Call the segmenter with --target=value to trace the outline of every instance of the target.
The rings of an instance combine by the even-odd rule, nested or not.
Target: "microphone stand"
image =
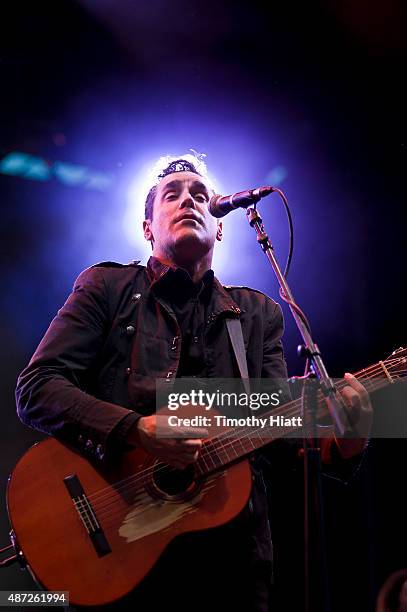
[[[263,225],[262,220],[255,205],[245,211],[250,225],[255,230],[258,242],[274,271],[280,286],[280,295],[288,304],[301,335],[304,343],[300,348],[300,354],[306,358],[311,365],[312,371],[326,400],[331,418],[339,435],[344,436],[351,428],[346,411],[343,410],[339,394],[325,367],[318,347],[312,338],[310,326],[304,313],[296,303],[286,279],[275,257],[273,247]],[[310,436],[306,441],[304,458],[305,464],[305,497],[306,507],[305,516],[308,524],[305,530],[305,606],[306,612],[315,612],[311,598],[309,558],[311,554],[308,530],[309,526],[310,493],[310,481],[315,483],[314,499],[315,505],[320,519],[318,528],[319,538],[321,570],[325,603],[325,612],[329,612],[328,582],[324,554],[324,529],[322,511],[322,502],[320,476],[320,452],[316,440],[317,392],[306,392],[307,384],[313,386],[314,382],[305,380],[304,404],[311,412],[311,422],[314,426]],[[311,478],[311,469],[314,473]],[[304,420],[307,415],[303,414]]]

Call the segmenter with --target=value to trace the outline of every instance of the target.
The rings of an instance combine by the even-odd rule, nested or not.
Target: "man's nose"
[[[180,207],[182,208],[187,207],[194,208],[195,206],[195,201],[194,199],[188,190],[186,190],[181,194],[180,203]]]

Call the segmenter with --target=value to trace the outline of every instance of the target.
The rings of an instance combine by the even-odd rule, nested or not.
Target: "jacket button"
[[[98,444],[96,448],[96,454],[99,459],[102,460],[104,456],[103,448],[101,444]]]
[[[133,335],[135,331],[135,329],[133,325],[128,325],[126,328],[126,334],[129,335]]]
[[[172,341],[171,350],[173,350],[173,351],[177,349],[179,338],[179,336],[175,336]]]
[[[137,293],[132,295],[131,300],[132,302],[136,302],[141,298],[141,294],[139,293]]]
[[[129,367],[128,366],[125,370],[125,373],[128,377],[131,373],[131,368]]]
[[[216,319],[216,315],[213,313],[211,313],[208,318],[207,321],[208,326],[211,323]]]

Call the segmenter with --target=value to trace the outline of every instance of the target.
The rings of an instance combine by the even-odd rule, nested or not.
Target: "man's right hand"
[[[129,431],[126,440],[127,443],[133,446],[142,448],[151,455],[158,457],[168,464],[178,469],[183,469],[189,465],[197,461],[203,443],[202,438],[208,437],[208,432],[205,428],[189,427],[173,427],[168,425],[166,416],[162,415],[150,415],[152,416],[141,417]]]

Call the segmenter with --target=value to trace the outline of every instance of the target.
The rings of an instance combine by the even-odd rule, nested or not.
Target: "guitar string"
[[[246,442],[248,438],[253,446],[253,443],[251,438],[255,439],[253,433],[258,435],[258,437],[261,441],[268,438],[265,436],[260,436],[259,433],[262,429],[258,429],[253,432],[250,430],[243,436],[239,436],[239,442],[242,440]],[[109,514],[109,510],[115,510],[115,507],[111,507],[108,509],[109,504],[105,504],[103,507],[99,505],[100,511],[100,516],[104,518],[105,521],[108,518],[113,518],[112,512]],[[233,445],[236,441],[236,439],[232,439],[224,448],[219,450],[227,453],[226,447]],[[251,452],[251,450],[256,450],[255,446],[251,449],[244,449],[242,442],[241,444],[242,448],[246,454]],[[132,486],[127,488],[129,492],[133,488],[137,486],[137,482],[134,482]],[[227,441],[231,432],[225,432],[226,439]],[[228,455],[227,457],[229,462],[233,460]],[[220,466],[213,466],[219,469],[222,464],[222,462]],[[126,511],[130,510],[127,507],[125,510]],[[235,450],[236,456],[241,456],[236,453]],[[123,509],[120,509],[121,514]],[[171,467],[169,466],[162,466],[165,467]],[[105,513],[107,509],[108,513]],[[103,509],[105,512],[103,513]],[[96,505],[95,508],[96,511]]]
[[[94,500],[101,495],[103,495],[104,490],[110,491],[110,487],[106,487],[103,489],[101,489],[94,493],[89,496],[89,500]],[[371,366],[362,371],[367,372],[371,370],[370,374],[373,374],[373,371],[380,372],[384,370],[380,367],[382,366]],[[301,402],[300,398],[296,400],[292,400],[285,405],[285,406],[290,407],[291,404],[293,404],[292,408],[297,408]],[[124,479],[115,483],[115,485],[120,485],[124,484],[130,480],[134,478],[134,474]],[[137,476],[141,476],[145,473],[151,472],[155,467],[149,467],[137,473]],[[221,438],[223,434],[219,434],[210,439],[210,442]],[[346,381],[341,381],[337,386],[342,388],[347,385]],[[273,416],[279,416],[278,408],[273,412]],[[207,454],[208,449],[207,447],[210,445],[207,442],[205,450]],[[120,486],[118,487],[116,486],[116,489],[119,490]],[[280,410],[284,410],[284,406],[283,406]]]
[[[217,453],[219,451],[225,453],[230,463],[231,459],[228,454],[228,446],[235,444],[236,440],[233,434],[233,429],[232,432],[232,437],[230,430],[223,435],[223,437],[227,443],[223,448],[217,449]],[[249,438],[254,450],[256,448],[253,444],[252,439],[255,439],[253,433],[258,435],[261,440],[268,439],[263,436],[259,436],[259,430],[252,432],[251,429],[244,436],[240,436],[240,443],[244,451],[248,452],[252,449],[244,449],[243,441],[248,441],[245,439]],[[136,479],[133,479],[133,483],[127,487],[128,492],[132,489],[137,488],[137,484],[141,482],[144,485],[146,478],[140,477]],[[102,514],[104,509],[108,510],[108,509],[112,504],[108,502],[104,504],[104,508],[99,501],[95,506],[95,511],[98,505]],[[161,468],[156,468],[156,473],[161,469],[167,468],[168,472],[174,469],[164,464]],[[112,495],[110,495],[113,504],[115,501]],[[214,464],[215,469],[221,466]],[[237,457],[238,453],[234,451]],[[295,409],[295,403],[294,405],[294,411]]]
[[[106,496],[105,499],[92,502],[94,508],[98,515],[105,516],[104,512],[112,503],[114,504],[116,500],[111,492],[108,496],[110,498],[109,502]],[[149,474],[147,475],[143,474],[143,476],[133,479],[131,483],[128,483],[124,491],[122,487],[122,493],[132,491],[136,492],[139,484],[144,485],[149,479]],[[169,465],[164,464],[160,466],[144,471],[152,474],[159,472],[163,473],[166,468],[168,473],[177,471]],[[217,450],[227,456],[228,448],[233,442],[233,440],[229,441],[230,433],[230,429],[229,432],[225,432],[223,439],[227,442],[222,446],[224,447]],[[255,437],[256,432],[249,432],[244,433],[246,434],[241,438],[246,439],[250,436]],[[221,467],[222,464],[217,466],[217,467]],[[211,450],[209,453],[213,454]],[[208,442],[204,445],[207,446]],[[211,444],[213,443],[211,438]]]
[[[137,507],[141,507],[142,511],[144,509],[156,507],[154,503],[149,496],[149,502],[144,504],[140,501],[137,505],[135,504],[131,507],[120,508],[116,506],[110,508],[111,511],[104,514],[103,519],[104,524],[103,527],[107,531],[114,528],[117,528],[118,525],[123,522],[126,514],[128,515],[135,511],[137,512]],[[146,492],[147,496],[148,494],[147,490]]]
[[[239,435],[238,440],[232,435],[236,430],[231,428],[226,431],[216,435],[205,443],[201,453],[204,463],[206,459],[212,460],[212,469],[219,467],[212,459],[220,452],[226,453],[228,460],[232,460],[227,455],[228,447],[232,446],[236,441],[244,440],[249,434],[254,438],[260,430],[252,427],[241,428],[238,431]],[[119,487],[115,487],[116,491],[124,491],[130,483],[132,487],[142,480],[153,471],[156,475],[158,471],[166,470],[169,472],[176,470],[171,465],[164,464],[158,467],[156,463],[155,465],[138,472],[136,476],[128,477],[127,482]],[[273,416],[284,416],[288,418],[297,413],[300,406],[300,401],[293,400],[280,409],[273,411]],[[95,507],[99,504],[100,498],[96,499],[97,492],[88,498],[95,503]],[[225,439],[228,442],[220,448],[218,443],[222,444]],[[108,489],[109,494],[111,489]]]
[[[115,514],[117,498],[114,494],[110,493],[110,500],[105,499],[103,502],[93,502],[92,505],[98,517],[104,520],[112,517],[111,509]],[[144,490],[144,485],[149,479],[147,475],[133,480],[134,481],[126,486],[126,493],[132,492],[135,496],[139,489]],[[226,442],[226,444],[218,450],[223,453],[228,457],[228,463],[234,459],[227,456],[228,447],[233,445],[235,441],[233,439],[229,441],[227,434],[231,432],[225,432],[225,437],[223,438]],[[254,432],[250,431],[247,432],[240,438],[245,441],[250,440],[250,437],[255,438],[259,430],[255,430]],[[167,468],[168,472],[175,472],[176,470],[170,466],[165,465],[149,471],[157,473],[164,468]],[[212,469],[219,469],[222,467],[222,463],[216,466],[214,465]],[[256,449],[255,445],[253,448],[248,450],[247,453],[248,454]],[[129,513],[129,508],[122,509]],[[293,409],[292,414],[296,413],[297,411]],[[120,508],[120,513],[123,511]],[[270,436],[270,443],[272,440]]]
[[[113,503],[107,504],[105,503],[103,507],[98,510],[95,509],[98,519],[100,517],[103,522],[103,529],[109,529],[114,527],[123,520],[124,515],[131,513],[136,508],[135,501],[131,506],[121,507],[116,504],[116,500],[111,499]],[[144,504],[144,507],[155,507],[150,496],[148,504]],[[137,493],[137,489],[144,490],[144,487],[137,487],[137,483],[130,488],[136,487],[136,489],[133,493],[134,497]],[[246,437],[253,436],[249,431]]]
[[[151,466],[137,473],[137,475],[132,475],[116,483],[115,489],[118,491],[121,489],[128,483],[143,479],[145,475],[150,474],[159,470],[169,468],[173,470],[176,469],[164,464],[161,467]],[[209,447],[214,446],[218,440],[222,440],[222,436],[230,436],[230,429],[228,431],[213,437],[205,444],[203,450],[205,458],[211,458],[214,453]],[[111,490],[111,487],[106,487],[88,496],[89,501],[94,501],[104,495],[104,489],[108,494]],[[297,410],[302,400],[293,400],[286,405],[291,415],[291,410]],[[370,371],[371,375],[375,370],[376,372],[383,371],[381,365],[377,366],[372,366],[361,371],[366,372]],[[290,414],[282,407],[281,411],[276,410],[273,412],[273,416],[282,416]],[[347,385],[346,381],[341,381],[338,386],[343,387]],[[256,431],[253,432],[251,427],[250,429],[250,433],[256,433]],[[370,382],[368,378],[366,382]]]
[[[143,475],[149,472],[158,471],[165,468],[170,469],[170,471],[175,469],[164,464],[159,468],[153,466],[136,475],[135,479],[133,475],[126,480],[132,480],[132,488],[137,485],[138,482],[145,481],[145,476]],[[217,436],[210,440],[210,444],[214,445],[214,441],[218,441],[221,437],[227,441],[227,443],[224,447],[220,449],[218,447],[215,451],[217,455],[219,450],[227,453],[227,446],[233,445],[236,441],[236,439],[231,438],[230,434],[230,430],[223,433],[222,436]],[[287,415],[297,411],[297,403],[299,403],[295,400],[289,403],[294,405],[287,410],[282,409],[283,414]],[[370,375],[375,371],[382,371],[381,365],[377,366],[371,366],[361,371],[366,372],[370,371]],[[258,434],[259,430],[252,432],[251,428],[247,435],[241,436],[239,437],[239,441],[244,440],[249,434],[253,438],[253,433]],[[213,453],[212,451],[208,451],[206,455],[209,458]],[[100,509],[103,509],[97,501],[95,504],[95,510],[97,505]],[[346,386],[346,381],[340,382],[341,386]],[[101,490],[92,495],[94,496],[98,495],[101,491]],[[114,497],[112,493],[110,493],[110,497],[114,500]],[[272,414],[277,416],[277,410]],[[93,498],[90,495],[88,499],[89,501]],[[214,467],[221,467],[216,465],[214,461]],[[109,487],[106,487],[107,490],[110,490]],[[262,440],[264,437],[259,436]],[[205,446],[209,446],[208,442]],[[237,454],[235,450],[235,453],[238,457],[238,452]],[[369,382],[369,378],[368,380],[365,382]],[[242,442],[241,444],[244,450]],[[219,460],[219,454],[218,457]]]
[[[127,514],[132,511],[132,509],[127,506],[125,508],[114,505],[109,508],[105,508],[104,514],[100,513],[100,518],[103,519],[104,524],[104,528],[108,529],[112,527],[117,524],[117,520],[118,518],[120,523],[123,519],[123,515]],[[144,504],[144,508],[149,506],[154,507],[154,505],[152,502],[149,504]],[[137,507],[133,505],[133,511]]]

